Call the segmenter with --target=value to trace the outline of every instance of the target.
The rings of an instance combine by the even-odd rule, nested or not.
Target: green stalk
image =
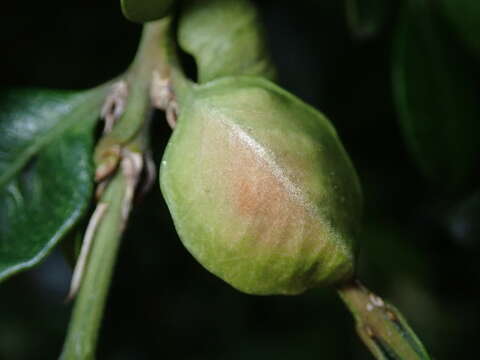
[[[353,281],[338,287],[338,291],[339,295],[353,315],[355,319],[357,332],[362,340],[377,360],[431,360],[425,348],[399,311],[392,305],[386,302],[381,298],[371,292],[358,281]]]
[[[170,19],[166,18],[161,20],[145,24],[139,46],[134,59],[126,74],[125,79],[128,86],[128,94],[127,105],[124,114],[110,134],[105,138],[116,143],[123,144],[130,142],[142,127],[143,123],[143,118],[137,115],[151,108],[150,95],[150,88],[154,72],[158,70],[159,76],[168,77],[168,68],[166,64],[166,38],[170,23]]]
[[[108,154],[114,146],[123,146],[132,141],[141,130],[144,124],[145,117],[139,115],[150,111],[152,107],[150,96],[150,89],[155,71],[162,77],[169,78],[169,69],[166,59],[166,39],[171,20],[167,18],[161,20],[145,24],[137,52],[133,61],[126,73],[118,80],[123,80],[126,84],[128,90],[128,94],[124,113],[110,133],[105,135],[100,141],[95,151],[95,157],[97,164],[102,162],[106,154]]]
[[[164,46],[165,48],[166,57],[169,68],[169,75],[178,105],[181,107],[183,102],[187,99],[192,90],[196,84],[187,77],[181,65],[178,53],[178,49],[175,40],[174,28],[170,25],[169,28]]]
[[[70,325],[61,357],[62,360],[83,360],[94,359],[98,333],[101,321],[118,248],[124,227],[124,220],[122,216],[123,203],[126,186],[126,181],[123,173],[117,172],[99,202],[107,205],[105,214],[101,220],[93,240],[92,250],[79,292],[76,300]]]
[[[121,150],[116,161],[119,165],[117,169],[113,168],[107,185],[99,201],[99,205],[104,209],[103,215],[99,217],[92,239],[92,246],[86,262],[86,266],[81,280],[61,358],[61,360],[90,360],[95,358],[95,351],[107,296],[121,238],[128,219],[128,214],[138,174],[130,175],[122,165],[122,162],[128,154],[134,154],[141,164],[142,157],[148,150],[149,126],[152,108],[150,90],[154,72],[158,71],[163,77],[168,70],[165,58],[165,38],[169,23],[167,19],[150,23],[145,25],[137,55],[128,71],[120,79],[126,82],[128,89],[125,110],[116,123],[112,131],[104,136],[97,145],[96,152],[100,160],[97,164],[97,170],[101,165],[102,154],[106,153],[114,146],[119,146]]]

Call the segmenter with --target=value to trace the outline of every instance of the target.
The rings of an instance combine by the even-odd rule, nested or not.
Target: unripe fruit
[[[154,0],[156,1],[148,0],[121,0],[121,5],[122,11],[125,17],[131,21],[141,23],[152,21],[164,18],[169,14],[174,3],[174,0]]]
[[[254,4],[249,0],[190,0],[185,3],[179,16],[178,33],[178,41],[181,48],[194,57],[198,68],[198,83],[204,83],[221,77],[239,75],[253,75],[271,79],[275,78],[275,71],[267,51],[267,47],[265,43],[263,27],[259,20],[259,16]]]
[[[194,88],[181,104],[180,118],[165,152],[160,172],[162,190],[179,235],[184,245],[203,266],[241,291],[253,294],[296,294],[312,287],[343,281],[351,277],[354,266],[354,240],[361,214],[361,191],[355,171],[332,126],[326,118],[305,103],[268,81],[250,77],[230,77]]]

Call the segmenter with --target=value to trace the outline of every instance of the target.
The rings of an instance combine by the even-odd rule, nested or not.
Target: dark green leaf
[[[135,22],[142,23],[159,19],[165,17],[168,13],[172,5],[173,0],[121,0],[122,11],[125,17],[131,21]]]
[[[479,150],[480,113],[476,85],[471,70],[460,49],[455,48],[455,42],[450,39],[437,21],[429,2],[423,1],[413,1],[405,10],[399,20],[394,46],[393,63],[393,88],[400,123],[408,148],[424,174],[436,182],[454,190],[467,183],[475,165]]]
[[[103,98],[103,89],[80,93],[39,90],[17,90],[0,92],[0,280],[36,264],[45,257],[59,240],[76,222],[87,207],[92,192],[92,130],[99,113],[99,107]]]
[[[442,9],[445,16],[450,22],[459,35],[468,46],[480,56],[480,0],[441,0]]]
[[[379,0],[346,0],[346,11],[347,21],[351,31],[357,38],[368,38],[377,34],[385,24],[388,17],[391,5],[391,1]]]

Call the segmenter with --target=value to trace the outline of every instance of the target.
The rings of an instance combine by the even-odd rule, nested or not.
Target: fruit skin
[[[355,171],[330,122],[317,111],[268,81],[252,77],[230,77],[196,87],[182,102],[178,122],[164,155],[160,171],[161,189],[171,213],[178,233],[184,245],[203,266],[241,291],[252,294],[298,294],[309,288],[344,281],[352,277],[354,266],[354,238],[361,218],[362,195]]]
[[[179,17],[178,30],[178,41],[181,48],[194,57],[198,70],[198,82],[202,84],[221,77],[244,75],[264,77],[271,80],[275,79],[276,73],[267,50],[263,27],[260,21],[258,12],[254,4],[249,0],[190,0],[185,2]]]
[[[129,20],[133,22],[142,23],[156,20],[161,19],[167,16],[170,12],[174,4],[174,0],[157,0],[153,1],[147,0],[121,0],[121,6],[123,15]]]

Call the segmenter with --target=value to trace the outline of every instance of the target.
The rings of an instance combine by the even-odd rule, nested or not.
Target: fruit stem
[[[343,284],[337,288],[339,295],[355,318],[357,332],[362,340],[377,360],[431,360],[425,348],[399,311],[392,305],[386,302],[381,298],[371,292],[357,280]]]
[[[96,224],[91,240],[91,248],[86,258],[70,323],[61,358],[63,360],[87,360],[94,359],[99,330],[119,246],[129,215],[134,196],[143,167],[144,157],[148,152],[149,127],[152,108],[150,91],[154,72],[159,71],[161,76],[169,70],[166,63],[164,43],[169,20],[161,20],[145,25],[140,45],[136,56],[130,68],[123,77],[129,87],[125,106],[113,126],[100,140],[96,148],[96,153],[101,154],[115,147],[117,151],[118,166],[101,179],[102,183],[98,187],[100,197],[97,206],[105,210]],[[97,161],[97,171],[103,164]]]
[[[103,195],[99,203],[106,206],[106,211],[98,227],[94,236],[92,249],[79,291],[76,299],[71,321],[61,357],[62,360],[94,359],[99,327],[102,319],[103,311],[115,261],[116,255],[123,229],[122,208],[126,185],[124,175],[119,171],[112,180]]]
[[[160,77],[168,77],[170,72],[166,59],[165,46],[170,20],[167,18],[154,22],[148,23],[144,26],[138,49],[132,64],[121,78],[126,83],[127,95],[125,109],[121,116],[116,122],[115,126],[110,133],[102,138],[97,149],[97,155],[105,151],[115,145],[122,145],[128,142],[134,138],[142,128],[144,122],[144,118],[138,115],[144,113],[152,108],[152,104],[150,94],[152,84],[155,74]]]
[[[195,84],[192,80],[187,77],[182,67],[179,57],[177,49],[177,45],[175,41],[175,36],[174,27],[170,25],[167,35],[165,45],[165,52],[167,56],[167,62],[169,66],[170,74],[170,78],[178,105],[181,107],[183,102],[186,100]]]

